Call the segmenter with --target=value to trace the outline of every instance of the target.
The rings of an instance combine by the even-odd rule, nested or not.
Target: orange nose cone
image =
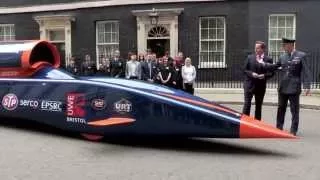
[[[242,115],[240,125],[240,138],[283,138],[296,139],[297,137],[284,131],[278,129],[272,126],[260,121],[254,119],[254,118],[244,115]]]

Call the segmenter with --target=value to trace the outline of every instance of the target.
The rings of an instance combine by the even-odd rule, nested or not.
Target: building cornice
[[[225,1],[223,0],[102,0],[100,1],[96,1],[78,2],[66,3],[56,4],[38,5],[19,7],[0,7],[0,14],[10,14],[25,13],[42,12],[53,11],[72,10],[90,8],[106,7],[111,6],[135,5],[142,4],[150,4],[171,3],[196,2],[210,2]]]

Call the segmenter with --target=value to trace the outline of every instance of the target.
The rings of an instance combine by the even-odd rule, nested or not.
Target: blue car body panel
[[[0,82],[1,87],[0,96],[5,97],[9,94],[15,94],[19,105],[14,109],[10,110],[2,107],[0,111],[2,117],[19,118],[36,121],[54,126],[62,129],[84,133],[88,133],[108,135],[169,135],[193,137],[238,137],[240,118],[238,113],[231,113],[211,108],[177,100],[163,95],[168,94],[209,104],[210,102],[177,90],[144,82],[109,78],[83,78],[77,79],[61,70],[50,67],[46,67],[37,72],[32,78],[26,79],[1,79]],[[133,119],[133,122],[123,124],[99,126],[90,125],[90,122],[102,120],[107,120],[110,118],[118,118]],[[99,100],[102,104],[99,106],[92,104]],[[67,98],[73,98],[72,102]],[[76,111],[69,114],[68,111]]]

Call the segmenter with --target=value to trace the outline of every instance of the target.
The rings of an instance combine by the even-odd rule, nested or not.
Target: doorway
[[[51,44],[54,44],[59,52],[60,58],[60,67],[66,68],[65,52],[65,43],[63,42],[57,43],[58,42],[54,43]]]
[[[164,56],[166,51],[170,52],[170,39],[148,39],[147,42],[147,47],[149,50],[150,48],[152,52],[156,53],[157,57],[157,58],[162,57]]]

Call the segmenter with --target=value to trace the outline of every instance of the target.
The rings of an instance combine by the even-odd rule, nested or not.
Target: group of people
[[[250,115],[251,103],[253,96],[255,97],[255,119],[261,120],[261,111],[266,89],[266,82],[273,76],[275,71],[280,71],[280,82],[278,90],[278,103],[277,120],[276,125],[278,129],[283,129],[285,115],[288,101],[290,102],[290,109],[292,116],[292,122],[290,131],[293,135],[297,134],[299,123],[299,103],[300,95],[302,91],[301,86],[302,82],[306,95],[310,95],[310,88],[311,80],[310,71],[306,63],[307,59],[306,53],[295,49],[295,39],[282,38],[282,42],[285,53],[281,55],[276,63],[273,63],[273,59],[265,54],[266,44],[262,41],[256,41],[255,46],[255,53],[249,55],[245,61],[244,68],[245,77],[244,84],[244,96],[245,102],[243,108],[243,114]]]
[[[173,58],[169,56],[168,51],[163,57],[157,58],[157,55],[149,50],[144,54],[128,53],[128,58],[124,59],[120,57],[120,52],[116,49],[113,58],[103,57],[101,63],[97,69],[93,60],[92,62],[89,55],[85,55],[85,60],[79,65],[76,64],[76,60],[72,57],[70,63],[67,67],[67,71],[77,75],[90,76],[94,75],[101,76],[106,76],[118,78],[137,79],[153,83],[159,84],[178,89],[183,90],[191,94],[194,94],[194,84],[196,76],[196,68],[192,64],[190,56],[185,58],[182,52],[179,52],[177,56]]]

